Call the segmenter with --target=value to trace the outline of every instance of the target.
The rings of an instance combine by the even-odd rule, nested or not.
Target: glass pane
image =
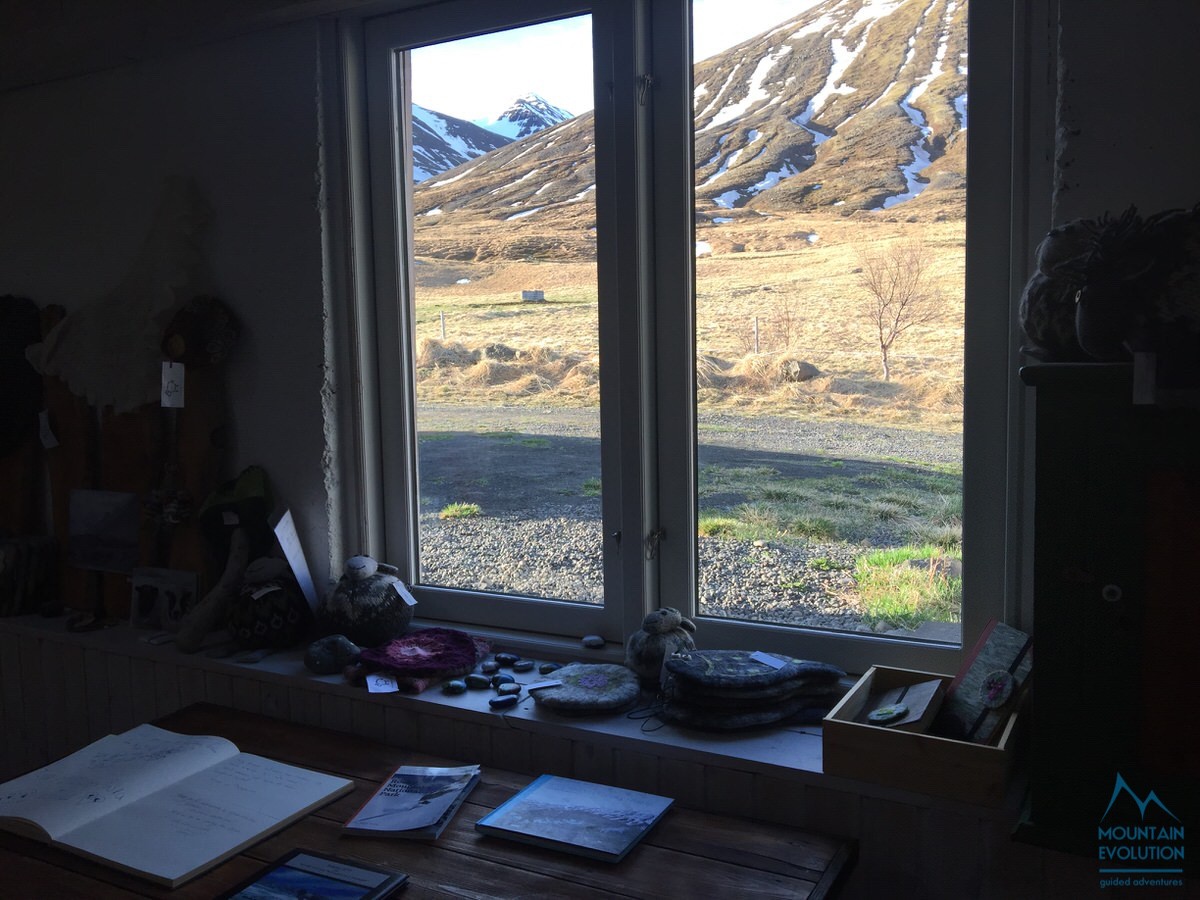
[[[959,641],[962,573],[961,503],[967,78],[966,3],[908,0],[839,7],[793,2],[694,0],[696,210],[699,609],[702,615],[853,631],[896,632],[936,640]]]
[[[416,401],[419,485],[419,579],[422,584],[593,603],[602,602],[599,391],[594,147],[590,17],[576,17],[418,49],[411,52],[414,203],[413,208]]]

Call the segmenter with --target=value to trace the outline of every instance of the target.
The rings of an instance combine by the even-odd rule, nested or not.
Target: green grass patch
[[[480,515],[482,511],[479,505],[474,503],[460,502],[455,502],[447,505],[440,510],[437,517],[442,520],[474,517]]]
[[[873,627],[884,625],[890,628],[913,629],[927,621],[959,622],[962,593],[962,580],[951,574],[950,561],[959,557],[947,555],[943,548],[932,545],[910,546],[869,551],[856,560],[854,575],[867,624]]]
[[[743,528],[743,524],[736,518],[724,516],[707,516],[701,515],[697,525],[698,534],[703,537],[724,537],[728,538],[737,537]]]
[[[591,478],[585,480],[582,486],[582,494],[587,497],[599,497],[601,494],[601,480],[598,478]]]

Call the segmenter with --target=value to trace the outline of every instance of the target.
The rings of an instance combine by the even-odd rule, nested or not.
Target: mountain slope
[[[412,109],[413,134],[414,181],[420,182],[506,144],[511,139],[473,123],[427,109],[414,103]]]
[[[695,150],[698,224],[823,210],[844,215],[868,214],[909,219],[961,219],[964,213],[966,121],[966,4],[953,0],[829,0],[770,30],[696,65],[694,72]],[[555,245],[538,244],[545,255],[573,252],[593,243],[594,207],[593,116],[590,112],[490,152],[419,188],[416,209],[435,214],[417,222],[423,250],[460,259],[483,252],[519,258],[531,252],[514,231],[512,245],[481,250],[473,238],[450,238],[450,223],[520,223],[522,231],[553,230]]]

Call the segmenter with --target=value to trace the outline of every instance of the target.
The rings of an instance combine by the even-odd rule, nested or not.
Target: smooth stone
[[[494,709],[504,709],[512,707],[518,703],[520,699],[519,695],[513,694],[494,697],[489,700],[489,706]]]
[[[465,683],[467,688],[476,690],[489,688],[493,685],[490,677],[486,675],[475,673],[470,673],[465,678]]]
[[[514,682],[510,682],[508,683],[502,683],[496,687],[497,693],[502,696],[506,696],[512,694],[518,694],[522,691],[522,686]]]
[[[517,654],[506,652],[495,653],[495,661],[502,667],[512,667],[520,658]]]
[[[348,665],[356,661],[360,653],[360,648],[345,636],[340,634],[334,634],[319,639],[310,644],[305,653],[304,664],[308,669],[316,674],[328,675],[340,672]]]
[[[587,635],[582,638],[582,646],[589,649],[594,649],[603,648],[606,643],[605,639],[599,635]]]
[[[535,664],[533,660],[525,659],[520,659],[512,664],[513,671],[519,673],[531,671],[534,667]]]
[[[500,667],[499,663],[493,660],[483,662],[480,666],[480,671],[484,674],[491,675],[497,673]]]
[[[442,689],[443,693],[449,695],[457,695],[465,693],[467,689],[467,685],[465,681],[461,679],[453,679],[443,684]]]
[[[539,674],[549,674],[561,668],[561,664],[552,662],[541,663],[539,667]]]
[[[490,681],[490,685],[495,688],[507,683],[515,683],[515,678],[511,675],[502,673],[493,676]]]

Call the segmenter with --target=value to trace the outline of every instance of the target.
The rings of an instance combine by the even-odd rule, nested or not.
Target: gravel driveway
[[[422,582],[595,602],[601,602],[600,502],[584,488],[599,472],[598,424],[593,411],[566,409],[472,409],[424,404],[421,418]],[[853,597],[850,569],[862,548],[845,542],[813,542],[798,546],[701,537],[701,614],[867,631]],[[842,460],[846,476],[901,464],[949,464],[961,462],[961,436],[844,422],[804,421],[783,417],[743,418],[727,414],[701,414],[699,465],[768,465],[787,476],[825,473],[829,458]],[[451,502],[477,502],[484,515],[440,521],[436,513]]]

